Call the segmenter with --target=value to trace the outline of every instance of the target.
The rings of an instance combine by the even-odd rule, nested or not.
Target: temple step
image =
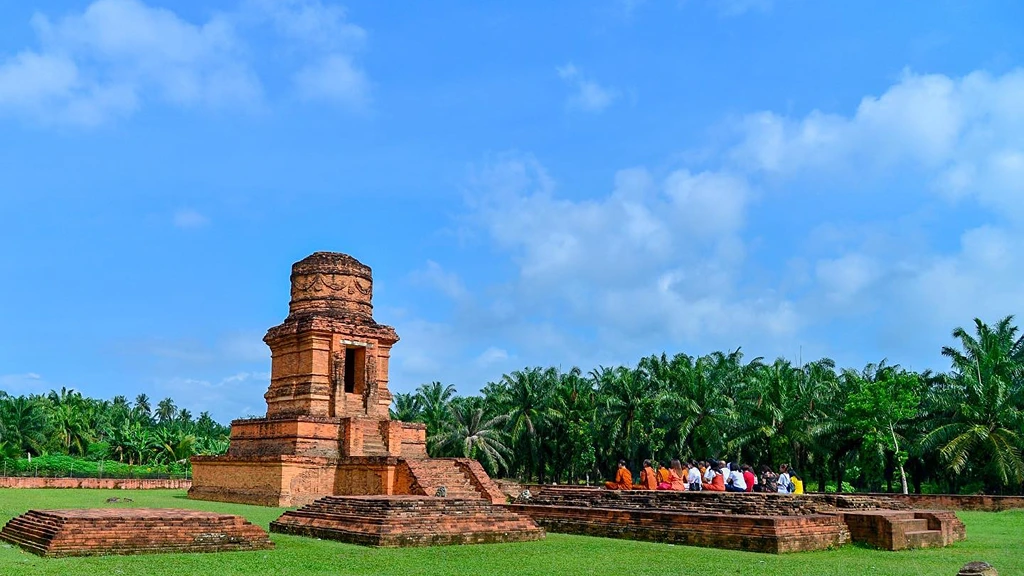
[[[457,460],[451,459],[424,459],[407,461],[419,488],[423,495],[434,496],[440,487],[445,487],[447,498],[482,499],[486,496],[476,488],[459,465]]]
[[[472,499],[437,498],[417,496],[339,497],[324,497],[297,510],[287,512],[270,524],[272,532],[329,539],[363,545],[389,547],[528,541],[543,538],[545,534],[532,520],[477,497]]]
[[[166,509],[109,509],[56,510],[33,510],[11,520],[0,531],[0,539],[19,546],[32,553],[48,557],[171,552],[208,552],[238,550],[259,550],[273,547],[265,531],[238,516],[190,510]]]

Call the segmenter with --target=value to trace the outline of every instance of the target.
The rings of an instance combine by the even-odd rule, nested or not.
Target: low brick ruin
[[[274,548],[266,531],[239,516],[181,509],[85,509],[81,510],[31,510],[9,521],[0,532],[0,539],[43,557],[87,556],[116,554],[121,555],[179,552],[211,552],[261,550]]]
[[[543,538],[545,533],[530,519],[478,498],[462,499],[403,496],[381,497],[325,497],[297,510],[286,512],[270,525],[271,532],[321,538],[361,545],[383,547],[434,546],[441,545],[531,541]]]
[[[646,491],[613,491],[596,488],[534,487],[531,500],[508,505],[511,510],[530,517],[549,532],[600,536],[774,553],[782,553],[834,548],[851,541],[889,550],[944,546],[965,538],[964,526],[953,512],[910,510],[909,503],[877,496],[845,495],[798,495],[750,493]]]

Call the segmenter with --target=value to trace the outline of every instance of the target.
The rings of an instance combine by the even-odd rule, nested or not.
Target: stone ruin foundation
[[[83,509],[79,510],[32,510],[9,521],[0,532],[0,539],[19,546],[28,551],[44,557],[87,556],[117,554],[121,555],[178,552],[211,552],[261,550],[274,548],[266,531],[239,516],[180,509]]]
[[[372,276],[370,268],[346,254],[318,252],[292,265],[289,314],[283,323],[268,330],[264,340],[271,349],[272,363],[266,417],[232,421],[229,452],[224,456],[195,457],[189,498],[282,507],[312,505],[302,514],[288,513],[275,523],[277,531],[312,534],[355,542],[382,545],[519,540],[544,536],[533,521],[492,505],[507,501],[476,460],[428,458],[425,425],[391,421],[388,411],[393,398],[388,388],[388,368],[392,347],[400,339],[392,327],[376,323],[372,313]],[[445,488],[446,498],[433,498],[440,486]]]
[[[509,509],[529,517],[549,532],[608,537],[772,553],[784,553],[836,548],[851,541],[886,550],[947,546],[966,537],[964,525],[951,510],[912,510],[909,504],[894,498],[851,495],[802,495],[746,493],[646,491],[636,490],[614,491],[597,488],[531,486],[531,499],[508,505]]]

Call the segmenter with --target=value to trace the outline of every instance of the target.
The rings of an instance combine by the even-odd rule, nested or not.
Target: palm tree
[[[177,408],[172,399],[168,397],[160,401],[157,406],[156,415],[158,422],[162,424],[168,423],[172,421],[177,411]]]
[[[539,458],[539,433],[547,415],[547,401],[557,375],[557,370],[553,368],[544,369],[536,367],[523,370],[518,370],[503,376],[499,389],[500,396],[497,402],[508,417],[508,423],[515,448],[517,464],[529,480],[535,476],[543,481],[544,471]]]
[[[406,422],[417,422],[422,416],[423,411],[420,400],[420,396],[412,393],[396,393],[393,398],[393,404],[389,411],[391,419]]]
[[[1024,461],[1021,454],[1022,437],[1020,432],[1024,427],[1024,417],[1021,412],[1022,401],[1021,383],[1024,370],[1024,337],[1018,337],[1012,316],[1007,316],[992,327],[976,318],[974,337],[960,326],[951,333],[959,342],[961,348],[943,347],[942,354],[951,360],[952,368],[945,387],[937,394],[935,399],[940,418],[933,429],[924,436],[925,446],[938,448],[941,459],[957,476],[970,467],[983,471],[989,489],[1001,491],[1005,486],[1019,486],[1024,479]]]
[[[737,368],[742,356],[738,350],[728,354],[718,352],[695,359],[684,354],[679,354],[672,358],[673,376],[668,382],[660,402],[662,412],[671,415],[668,433],[670,443],[680,455],[688,453],[701,458],[723,454],[726,447],[726,438],[734,422],[735,398],[727,393],[727,388],[738,388],[736,384],[728,385],[729,380],[737,377],[740,372]]]
[[[490,418],[485,418],[483,406],[470,402],[456,404],[452,410],[453,418],[439,435],[433,439],[433,443],[442,451],[448,455],[478,459],[490,474],[496,474],[499,470],[508,468],[506,457],[508,449],[504,443],[505,433],[501,426],[508,420],[508,415],[500,415]]]
[[[417,396],[422,407],[422,421],[427,427],[427,438],[434,437],[443,430],[451,418],[450,402],[456,393],[455,387],[451,385],[445,385],[436,381],[429,384],[422,384],[417,390]],[[428,449],[436,447],[428,441]]]
[[[34,397],[18,396],[5,398],[0,404],[0,421],[4,422],[6,432],[5,441],[20,454],[28,453],[38,455],[42,453],[46,442],[48,423],[46,415],[38,396]]]
[[[592,372],[592,377],[595,382],[603,416],[600,421],[609,440],[612,451],[623,455],[631,464],[636,465],[642,457],[648,457],[660,450],[664,442],[665,430],[655,425],[659,401],[659,391],[656,384],[642,368],[632,369],[620,366],[613,368],[602,367]]]
[[[152,411],[149,397],[145,393],[137,395],[135,402],[135,406],[133,410],[133,416],[138,419],[148,420],[152,416]]]

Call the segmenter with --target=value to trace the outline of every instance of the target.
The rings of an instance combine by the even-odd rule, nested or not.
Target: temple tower
[[[388,415],[392,397],[388,389],[388,370],[392,346],[400,339],[392,327],[376,323],[372,314],[372,270],[349,255],[319,251],[292,265],[289,313],[282,324],[269,329],[263,341],[271,348],[272,362],[266,417],[232,421],[229,450],[225,456],[193,457],[193,485],[189,492],[191,498],[279,506],[303,505],[326,495],[423,495],[439,487],[474,498],[503,502],[503,497],[477,462],[464,459],[428,459],[425,425],[392,421]]]

